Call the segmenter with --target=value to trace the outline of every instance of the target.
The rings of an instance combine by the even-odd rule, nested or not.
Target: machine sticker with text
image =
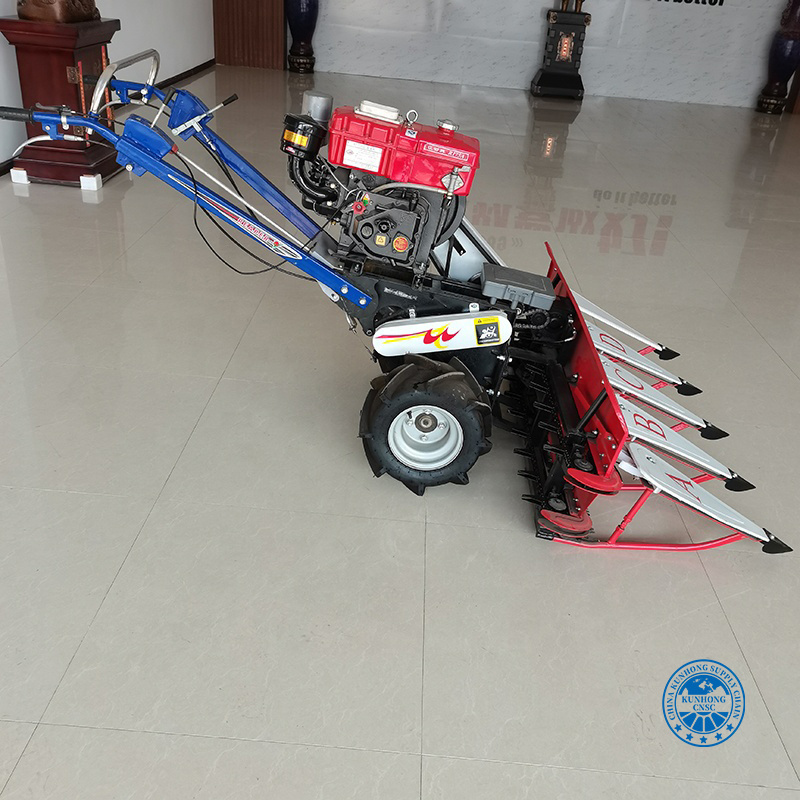
[[[342,162],[344,166],[375,172],[379,171],[383,153],[383,148],[347,140],[343,157]]]
[[[488,317],[474,320],[477,344],[482,345],[495,344],[501,341],[499,322],[498,317]]]
[[[421,147],[421,151],[440,156],[443,156],[464,162],[469,161],[469,154],[463,151],[429,142],[424,142]]]

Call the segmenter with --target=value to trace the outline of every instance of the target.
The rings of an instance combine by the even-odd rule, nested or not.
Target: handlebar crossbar
[[[97,114],[102,104],[107,89],[112,78],[117,71],[135,64],[149,59],[151,63],[149,75],[144,91],[146,92],[148,86],[154,87],[160,64],[160,55],[156,50],[150,49],[109,64],[104,70],[97,81],[93,95],[89,113],[93,116]]]

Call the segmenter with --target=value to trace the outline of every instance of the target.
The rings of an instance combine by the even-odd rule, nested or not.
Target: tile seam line
[[[38,728],[38,723],[33,723],[33,729],[30,734],[12,768],[7,778],[0,787],[0,798],[4,794],[10,780],[22,759],[24,754],[29,746],[32,739]]]
[[[19,356],[20,360],[22,359],[21,352],[33,339],[37,337],[42,333],[53,323],[74,303],[84,294],[91,284],[82,285],[80,291],[62,308],[50,319],[46,322],[31,336],[27,339],[0,365],[0,369],[15,357]]]
[[[703,569],[706,573],[715,595],[718,599],[727,624],[756,687],[758,695],[762,702],[775,732],[780,742],[788,762],[800,786],[800,773],[792,758],[787,746],[782,736],[769,705],[766,700],[759,682],[731,621],[709,574],[704,561],[698,552]]]
[[[45,728],[59,728],[139,734],[147,736],[165,736],[216,741],[227,741],[260,744],[270,744],[326,750],[335,750],[416,757],[420,754],[413,751],[326,744],[278,739],[264,739],[163,730],[148,730],[120,727],[90,725],[61,722],[42,722],[36,723],[26,723]],[[604,770],[595,768],[522,761],[461,756],[422,751],[422,758],[433,758],[445,760],[512,765],[557,770],[568,772],[583,772],[604,775],[617,775],[641,778],[727,786],[742,786],[795,792],[800,794],[800,788],[754,783],[746,783],[708,779],[614,770]],[[4,720],[0,722],[19,723],[23,721],[11,720]]]
[[[219,376],[192,372],[177,372],[170,370],[137,369],[123,366],[107,366],[93,365],[76,360],[66,359],[52,359],[24,355],[21,351],[22,347],[6,361],[3,366],[14,357],[19,357],[19,361],[34,365],[38,364],[43,365],[47,364],[52,365],[70,367],[102,372],[116,372],[136,375],[167,376],[173,376],[178,378],[197,379],[216,381],[221,379],[222,375]],[[35,335],[43,332],[44,328]],[[54,318],[51,322],[56,322]],[[49,326],[49,321],[45,327]],[[27,346],[27,341],[23,347]]]
[[[59,728],[126,733],[148,736],[175,737],[216,741],[227,741],[260,744],[270,744],[330,750],[339,750],[351,752],[360,752],[419,757],[420,753],[414,751],[327,744],[312,742],[277,739],[244,737],[240,737],[229,735],[218,735],[166,730],[152,730],[110,726],[81,724],[65,722],[44,721],[35,723],[37,727],[52,728]]]
[[[330,513],[322,511],[300,511],[293,509],[230,503],[213,503],[208,501],[168,498],[163,501],[174,504],[218,508],[241,509],[251,511],[292,514],[297,513],[329,517]],[[36,486],[28,486],[0,484],[0,489],[27,491],[38,491],[87,496],[93,496],[135,500],[146,502],[151,498],[144,495],[119,495]],[[408,519],[380,516],[370,516],[338,513],[331,515],[349,519],[378,520],[413,525],[425,524],[423,519]],[[513,528],[496,528],[502,530],[515,531]],[[464,527],[473,527],[480,528],[485,526],[477,526],[464,525]],[[447,523],[431,523],[447,525]]]
[[[746,783],[679,776],[662,775],[655,773],[643,773],[615,770],[605,770],[594,768],[544,763],[462,756],[423,752],[423,758],[434,758],[446,760],[474,762],[493,764],[501,764],[567,771],[589,773],[603,775],[613,775],[628,776],[638,778],[650,778],[659,780],[680,781],[691,783],[709,784],[733,787],[738,786],[795,792],[800,795],[800,785],[793,787],[780,786],[756,783]]]
[[[147,502],[150,498],[146,496],[129,495],[98,492],[91,492],[78,490],[64,489],[56,489],[49,487],[27,486],[18,486],[0,483],[0,489],[4,489],[22,491],[32,491],[47,492],[59,494],[68,494],[93,497],[101,497],[117,499],[124,499],[137,500],[141,502]]]

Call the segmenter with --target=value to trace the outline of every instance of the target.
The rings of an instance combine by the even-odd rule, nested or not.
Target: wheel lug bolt
[[[444,422],[440,423],[439,422],[438,429],[443,430],[444,430],[446,426]]]
[[[428,437],[426,436],[428,435],[422,434],[420,438],[422,442],[423,441],[427,441]]]

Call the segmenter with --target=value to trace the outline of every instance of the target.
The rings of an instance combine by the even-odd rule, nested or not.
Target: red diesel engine
[[[361,108],[375,109],[375,104],[362,103],[358,110],[348,107],[339,108],[333,114],[329,127],[328,159],[331,163],[383,176],[395,182],[414,183],[437,189],[448,188],[450,179],[454,179],[454,195],[465,195],[469,193],[476,169],[479,165],[479,143],[477,139],[458,133],[453,123],[442,119],[436,127],[403,121],[389,121],[365,115]]]
[[[354,262],[374,258],[425,271],[431,251],[441,243],[448,240],[461,222],[480,158],[479,140],[459,133],[455,124],[441,119],[436,126],[419,124],[413,111],[402,117],[397,109],[363,100],[357,107],[340,107],[331,113],[332,101],[327,95],[305,93],[303,115],[287,115],[281,147],[289,156],[289,176],[302,192],[304,205],[341,223],[338,254]],[[325,142],[328,147],[327,158],[319,153]]]

